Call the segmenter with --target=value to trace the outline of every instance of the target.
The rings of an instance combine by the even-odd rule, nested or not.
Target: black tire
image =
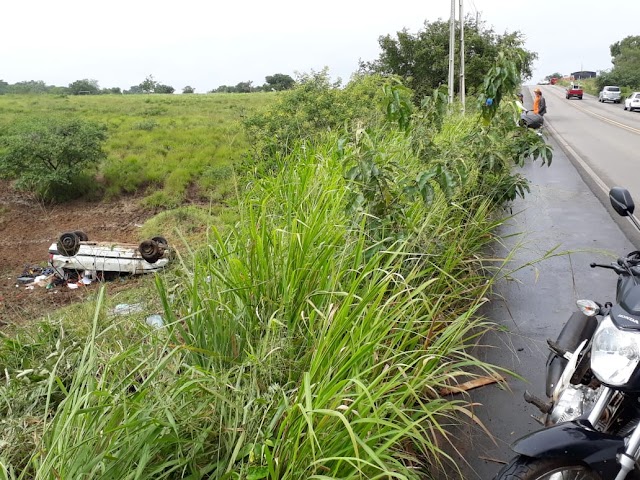
[[[139,250],[141,255],[144,260],[151,264],[156,263],[162,256],[165,250],[156,241],[152,240],[144,240],[139,246]]]
[[[581,96],[579,96],[578,99],[581,100],[584,98]]]
[[[602,480],[600,476],[589,467],[574,459],[556,458],[541,458],[537,459],[524,456],[517,456],[501,469],[494,480],[541,480],[550,479],[553,474],[564,473],[563,479]]]
[[[61,234],[57,242],[57,249],[59,253],[65,256],[73,256],[77,254],[79,250],[80,246],[80,240],[74,231]]]
[[[164,237],[160,236],[155,236],[157,237],[153,237],[152,240],[164,246],[165,248],[168,247],[168,242]]]
[[[74,232],[81,242],[85,242],[88,241],[88,237],[86,233],[85,232],[80,230],[79,230],[74,231]]]
[[[626,104],[623,108],[626,112],[627,109]]]

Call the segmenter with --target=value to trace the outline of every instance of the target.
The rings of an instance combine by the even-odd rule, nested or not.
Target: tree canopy
[[[273,75],[265,77],[266,82],[263,86],[264,90],[272,90],[279,91],[288,90],[292,88],[295,84],[295,80],[290,76],[285,74],[278,73]]]
[[[63,191],[88,168],[99,163],[105,156],[102,146],[107,137],[105,126],[97,123],[76,118],[56,117],[44,117],[40,118],[27,118],[13,126],[11,131],[1,138],[2,155],[0,153],[0,178],[16,179],[16,187],[34,192],[44,198],[60,198]]]
[[[378,59],[372,62],[360,62],[360,71],[397,75],[403,78],[405,84],[414,89],[417,102],[436,88],[447,83],[448,79],[449,21],[439,20],[435,22],[425,21],[423,29],[413,34],[404,29],[394,36],[388,35],[379,37],[379,44],[382,51]],[[472,93],[482,85],[485,73],[490,69],[501,50],[512,49],[520,51],[522,55],[517,56],[523,60],[517,67],[524,81],[532,76],[532,63],[538,55],[523,48],[524,42],[521,32],[516,32],[499,35],[490,28],[485,27],[484,23],[467,17],[464,22],[465,50],[465,86]],[[459,75],[459,41],[455,43],[455,83],[454,88],[458,91]]]
[[[74,95],[87,94],[100,94],[100,89],[97,80],[84,79],[80,80],[77,80],[69,85],[68,89],[69,93]]]
[[[610,46],[610,50],[614,67],[610,72],[605,72],[598,77],[599,87],[612,84],[631,87],[633,89],[640,88],[640,36],[627,36],[623,40],[616,42]]]

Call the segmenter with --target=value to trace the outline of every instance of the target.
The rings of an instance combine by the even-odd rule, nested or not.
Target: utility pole
[[[463,0],[459,0],[459,10],[460,32],[460,78],[459,82],[460,88],[460,96],[462,108],[463,113],[465,110],[465,55],[464,32],[464,19],[463,4]]]
[[[453,103],[454,93],[454,56],[455,52],[454,48],[455,36],[455,0],[451,0],[450,30],[449,57],[448,85],[448,102],[449,104]]]

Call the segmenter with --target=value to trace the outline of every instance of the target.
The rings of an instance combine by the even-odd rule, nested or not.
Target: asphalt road
[[[548,112],[544,119],[549,141],[555,150],[551,167],[541,167],[539,163],[529,163],[521,171],[531,182],[531,193],[523,200],[516,201],[513,207],[514,216],[497,232],[503,239],[503,245],[497,245],[495,255],[504,258],[512,249],[516,249],[503,278],[497,283],[495,294],[483,312],[486,317],[504,326],[504,330],[484,338],[476,354],[485,360],[514,372],[523,378],[508,377],[506,389],[494,384],[470,391],[471,400],[480,404],[474,409],[478,419],[493,435],[492,441],[478,424],[471,424],[456,432],[453,441],[457,450],[447,448],[467,479],[492,479],[502,465],[513,456],[508,446],[516,439],[541,427],[531,416],[540,412],[522,400],[525,389],[543,397],[547,338],[556,338],[565,322],[576,309],[575,300],[587,297],[599,301],[614,301],[616,276],[611,270],[589,268],[589,262],[607,263],[640,246],[640,236],[627,220],[617,216],[608,204],[607,190],[614,185],[626,186],[640,203],[640,170],[634,163],[640,161],[640,112],[628,113],[618,104],[601,104],[593,97],[585,96],[583,100],[565,100],[561,87],[545,86],[542,91],[547,100]],[[525,104],[531,105],[531,98],[525,94]],[[453,478],[452,474],[443,473],[442,478]],[[542,260],[551,250],[556,254]]]

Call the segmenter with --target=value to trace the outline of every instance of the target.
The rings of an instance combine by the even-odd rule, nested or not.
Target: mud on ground
[[[72,290],[65,286],[49,289],[38,287],[28,290],[16,280],[30,265],[47,266],[49,246],[65,231],[83,230],[91,240],[138,243],[141,239],[139,226],[154,213],[141,208],[136,198],[122,199],[111,202],[89,202],[80,200],[58,205],[45,205],[35,200],[31,195],[14,191],[8,182],[0,181],[0,328],[5,324],[19,324],[42,315],[58,307],[82,300],[89,288]],[[89,287],[94,291],[95,285]]]

